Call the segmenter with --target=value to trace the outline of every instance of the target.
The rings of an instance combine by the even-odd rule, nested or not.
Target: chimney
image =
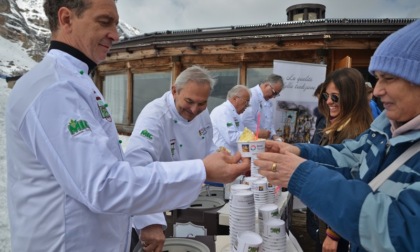
[[[320,4],[313,4],[307,3],[305,4],[299,4],[290,6],[286,11],[287,11],[287,21],[302,21],[306,20],[323,19],[325,18],[325,11],[326,7],[324,5]]]

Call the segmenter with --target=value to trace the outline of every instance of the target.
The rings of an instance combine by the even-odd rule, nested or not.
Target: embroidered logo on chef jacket
[[[175,154],[175,149],[176,139],[171,139],[170,142],[170,147],[172,158]]]
[[[68,129],[70,133],[70,134],[74,136],[86,131],[90,131],[91,130],[86,120],[77,120],[71,119],[68,125]]]
[[[108,105],[102,101],[102,99],[98,96],[96,96],[96,100],[102,117],[103,118],[110,122],[112,122],[112,119],[107,109],[107,107]]]
[[[153,135],[149,132],[146,130],[142,130],[140,134],[142,136],[150,140],[154,139],[153,138]]]
[[[235,117],[234,120],[236,127],[238,127],[240,123],[239,122],[238,118]]]
[[[198,131],[198,132],[201,137],[204,137],[207,133],[207,129],[205,128],[203,128]]]

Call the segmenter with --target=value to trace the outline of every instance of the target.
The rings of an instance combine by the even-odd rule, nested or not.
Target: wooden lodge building
[[[371,57],[381,41],[393,32],[414,21],[416,19],[392,19],[388,18],[378,19],[325,19],[325,6],[317,4],[301,4],[292,6],[287,9],[288,21],[280,23],[271,23],[251,25],[202,28],[148,33],[121,41],[113,45],[106,60],[98,66],[94,75],[94,81],[105,96],[114,119],[121,134],[131,134],[136,118],[146,104],[169,90],[171,84],[182,70],[192,65],[201,65],[210,70],[217,78],[217,82],[210,98],[208,107],[210,111],[216,106],[225,101],[227,92],[233,85],[242,84],[252,87],[262,81],[272,70],[274,60],[281,60],[323,64],[327,65],[327,73],[341,67],[353,67],[359,69],[368,81],[374,82],[367,69]]]

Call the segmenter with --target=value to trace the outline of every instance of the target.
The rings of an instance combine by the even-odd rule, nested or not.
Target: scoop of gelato
[[[249,129],[246,127],[245,127],[242,133],[239,138],[239,141],[244,142],[250,141],[254,141],[256,138],[255,134]]]

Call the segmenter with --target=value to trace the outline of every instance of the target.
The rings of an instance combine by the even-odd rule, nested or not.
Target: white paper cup
[[[257,153],[264,152],[265,150],[265,139],[257,139],[259,140],[252,141],[248,141],[244,142],[240,141],[237,142],[239,152],[241,153],[242,157],[247,157],[256,158]]]
[[[252,186],[253,182],[254,182],[260,179],[261,178],[249,176],[247,177],[245,177],[243,181],[243,185],[244,184],[251,186]]]
[[[283,220],[279,219],[271,219],[266,222],[265,223],[264,221],[262,233],[260,229],[261,236],[262,235],[266,237],[282,237],[286,236],[285,222]]]
[[[251,191],[256,192],[267,192],[268,190],[268,184],[266,180],[262,179],[257,179],[259,180],[254,181],[251,186]]]
[[[265,222],[272,219],[280,219],[280,215],[278,210],[278,206],[275,204],[266,204],[259,207],[258,212],[259,220]]]
[[[238,240],[237,252],[259,251],[262,246],[263,241],[262,237],[258,234],[254,232],[250,231],[245,231],[238,234],[238,237],[237,242]]]
[[[232,184],[230,190],[231,188],[231,193],[236,192],[234,191],[245,190],[251,190],[251,186],[246,184]]]
[[[242,190],[240,191],[236,191],[232,193],[231,194],[230,205],[234,207],[237,207],[242,208],[247,207],[254,206],[254,193],[248,190]]]

